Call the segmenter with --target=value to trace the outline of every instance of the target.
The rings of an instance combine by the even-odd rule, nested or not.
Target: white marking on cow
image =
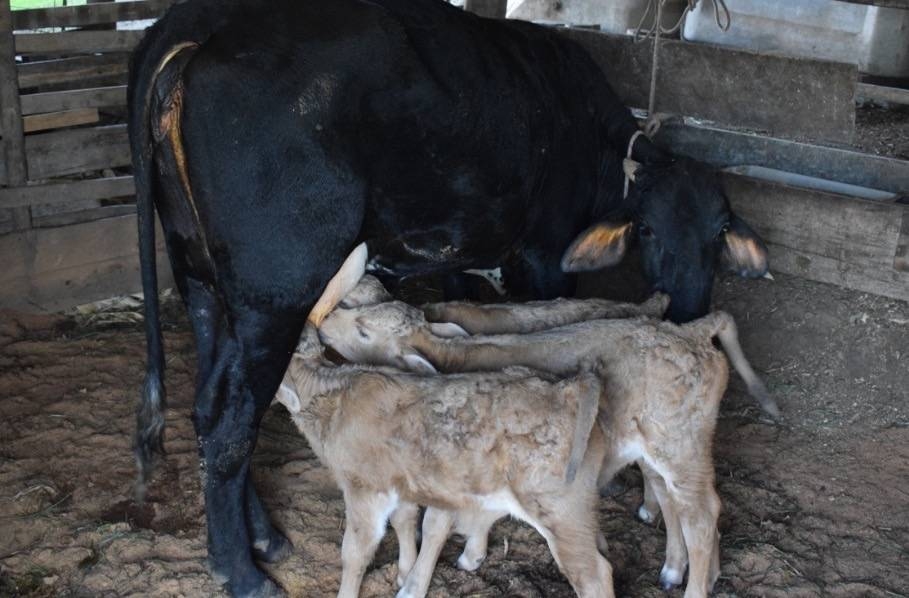
[[[496,293],[503,297],[506,293],[503,276],[501,270],[501,266],[494,269],[471,269],[463,271],[467,274],[479,276],[487,280],[493,287]]]

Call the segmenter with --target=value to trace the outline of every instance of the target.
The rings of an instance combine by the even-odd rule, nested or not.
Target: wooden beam
[[[856,4],[871,5],[882,7],[905,9],[909,10],[909,0],[839,0],[837,1]]]
[[[476,14],[480,16],[492,18],[506,18],[507,0],[465,0],[464,5],[465,10]]]
[[[87,79],[117,75],[125,75],[128,71],[129,55],[120,53],[107,54],[58,59],[53,60],[32,62],[20,64],[18,68],[18,82],[21,89],[47,85],[78,82],[82,83]]]
[[[812,191],[758,180],[738,175],[724,174],[723,179],[726,191],[734,210],[755,228],[769,246],[772,271],[778,271],[875,294],[902,299],[909,297],[909,272],[900,270],[895,264],[899,258],[902,230],[909,207],[895,202],[867,201],[824,192]]]
[[[33,311],[54,311],[113,296],[141,291],[139,267],[136,218],[131,214],[62,227],[34,229],[0,236],[0,307]],[[159,284],[162,289],[173,285],[159,227],[157,236],[158,252]]]
[[[663,40],[661,44],[656,111],[675,113],[770,133],[774,135],[849,142],[854,135],[857,68],[852,65],[766,54],[673,40]],[[619,36],[580,29],[558,28],[557,31],[581,43],[604,72],[621,99],[630,107],[645,108],[648,100],[652,51],[650,43],[634,43],[630,36]]]
[[[5,161],[5,178],[2,182],[10,186],[20,186],[25,184],[28,178],[23,126],[15,60],[14,41],[10,0],[0,0],[0,129]],[[30,228],[31,218],[28,208],[20,208],[12,212],[15,229]]]
[[[45,215],[33,215],[33,228],[41,228],[67,226],[114,217],[136,213],[136,206],[128,204],[120,205],[103,206],[71,210]]]
[[[97,108],[113,106],[122,106],[126,104],[126,85],[114,86],[31,94],[21,96],[21,107],[23,115],[89,108]]]
[[[132,176],[121,176],[108,178],[94,179],[11,188],[0,189],[0,209],[89,200],[96,200],[117,197],[127,197],[135,194],[135,188]]]
[[[23,120],[24,133],[29,133],[74,126],[95,123],[99,121],[99,114],[97,108],[85,108],[80,109],[25,116]]]
[[[872,101],[885,102],[905,105],[909,105],[909,89],[905,89],[862,83],[858,83],[857,88],[857,97]]]
[[[901,160],[847,150],[710,127],[665,123],[653,140],[660,146],[670,151],[706,162],[719,168],[742,165],[756,165],[905,195],[909,195],[909,161]]]
[[[13,25],[15,30],[29,30],[59,27],[79,27],[83,26],[133,20],[151,19],[159,17],[174,0],[144,0],[140,1],[93,4],[65,7],[35,9],[16,11],[13,16]]]
[[[100,127],[59,131],[27,136],[26,141],[26,151],[30,176],[32,180],[37,180],[87,171],[129,165],[131,161],[126,125],[113,125]]]
[[[17,54],[38,54],[49,55],[115,52],[131,52],[144,35],[144,31],[138,30],[128,30],[120,31],[81,31],[54,33],[19,34],[15,36],[15,45]]]
[[[894,261],[894,268],[899,271],[909,273],[909,209],[904,211],[901,223],[900,234],[897,246],[896,255]]]

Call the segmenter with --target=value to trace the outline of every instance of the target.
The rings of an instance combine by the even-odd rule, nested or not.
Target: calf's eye
[[[646,237],[648,238],[653,236],[653,232],[651,228],[645,223],[640,223],[638,229],[639,235],[642,237]]]

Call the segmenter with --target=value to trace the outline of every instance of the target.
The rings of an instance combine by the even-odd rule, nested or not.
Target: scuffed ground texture
[[[720,522],[722,565],[717,596],[909,596],[909,367],[909,309],[906,304],[779,275],[777,282],[726,280],[717,284],[716,303],[737,317],[745,350],[781,404],[786,420],[778,425],[763,418],[734,376],[722,408],[715,449],[719,491],[724,507]],[[192,339],[178,305],[172,301],[165,317],[169,393],[167,459],[159,469],[144,507],[130,501],[134,471],[129,447],[144,357],[144,334],[132,315],[98,318],[0,315],[0,596],[220,596],[206,572],[204,522],[190,414],[194,364]],[[255,458],[255,476],[276,523],[295,543],[294,555],[268,571],[294,596],[332,596],[339,583],[343,509],[340,494],[279,405],[267,414]],[[434,577],[430,596],[570,596],[570,591],[539,536],[523,524],[505,521],[494,528],[489,558],[475,574],[453,568],[462,541],[450,540]],[[639,475],[631,470],[622,476],[628,490],[601,503],[600,520],[609,542],[618,596],[664,596],[657,583],[664,542],[662,530],[636,521],[632,514],[641,498]],[[387,536],[365,580],[363,596],[393,595],[396,546]]]

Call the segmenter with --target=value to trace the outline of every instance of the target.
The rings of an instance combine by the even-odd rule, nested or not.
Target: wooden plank
[[[2,182],[11,186],[24,185],[28,178],[23,126],[16,71],[11,9],[9,0],[0,0],[0,133],[4,152],[5,166],[5,177]],[[31,216],[27,207],[12,211],[13,226],[17,229],[29,228],[31,224]]]
[[[36,87],[40,85],[52,85],[76,82],[84,83],[86,79],[116,75],[125,75],[128,71],[129,55],[120,53],[67,58],[44,61],[39,61],[20,64],[18,68],[18,82],[21,89]]]
[[[113,296],[140,291],[136,216],[125,215],[62,227],[34,229],[0,236],[0,307],[33,311],[54,311]],[[159,286],[163,289],[173,284],[167,259],[163,247],[163,237],[159,227],[157,239],[158,249]]]
[[[82,31],[51,33],[19,34],[15,36],[15,45],[17,54],[41,54],[48,55],[116,52],[131,52],[144,35],[144,31],[129,30],[115,31]]]
[[[129,165],[131,162],[126,125],[112,125],[110,126],[68,130],[27,136],[26,141],[26,152],[31,181],[87,171]]]
[[[905,9],[909,11],[909,0],[839,0],[837,1],[856,4],[871,5],[882,7]]]
[[[464,5],[465,10],[476,14],[480,16],[492,18],[506,18],[507,0],[465,0]]]
[[[867,100],[892,103],[905,105],[909,105],[909,89],[905,89],[862,83],[858,83],[856,92],[858,97]]]
[[[33,228],[41,228],[67,226],[109,218],[136,213],[136,205],[111,205],[79,209],[40,216],[33,214]]]
[[[894,268],[901,272],[909,272],[909,208],[903,214],[895,259],[894,260]]]
[[[104,199],[116,197],[127,197],[135,194],[135,188],[132,176],[121,176],[106,178],[94,179],[11,188],[0,189],[0,209],[60,203],[75,201]]]
[[[900,242],[901,226],[909,207],[893,202],[868,201],[765,182],[737,175],[725,174],[723,179],[727,194],[735,211],[753,226],[770,248],[771,269],[866,292],[903,299],[909,298],[909,273],[894,268]]]
[[[15,30],[28,30],[58,27],[76,27],[132,20],[152,19],[159,17],[174,0],[144,0],[140,1],[123,2],[25,10],[15,12],[13,16],[13,25]]]
[[[657,144],[673,152],[703,161],[719,168],[741,165],[757,165],[896,193],[909,195],[909,161],[861,153],[849,150],[823,146],[721,129],[713,127],[665,123],[654,139]]]
[[[21,96],[22,115],[88,108],[97,108],[113,106],[121,106],[126,104],[126,85],[114,86],[31,94]]]
[[[711,45],[664,39],[661,43],[656,112],[669,112],[771,133],[775,136],[804,137],[849,143],[854,135],[857,68],[852,65],[757,53]],[[648,100],[652,51],[650,43],[634,43],[630,36],[620,36],[579,29],[556,28],[558,32],[581,43],[601,68],[624,103],[637,108],[645,108]]]
[[[24,132],[27,133],[80,125],[95,123],[99,121],[99,114],[97,108],[85,108],[81,109],[47,113],[25,116],[23,120],[23,124]]]

